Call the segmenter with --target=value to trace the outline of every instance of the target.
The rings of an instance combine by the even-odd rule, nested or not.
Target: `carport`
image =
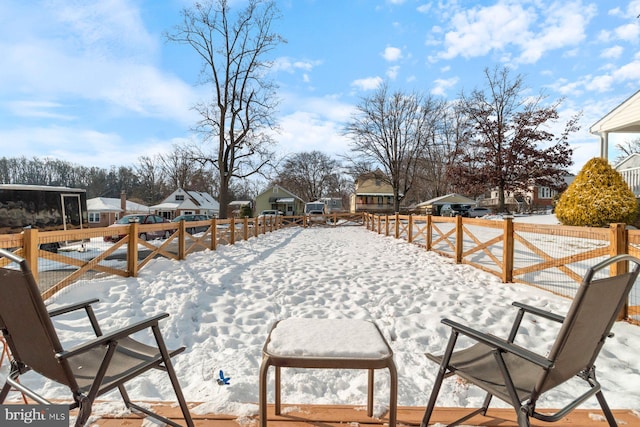
[[[600,158],[608,159],[608,143],[610,133],[636,133],[640,132],[640,90],[639,90],[593,125],[590,127],[590,132],[595,135],[599,135],[601,142]]]

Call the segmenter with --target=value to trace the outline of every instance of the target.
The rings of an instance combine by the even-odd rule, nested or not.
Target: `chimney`
[[[121,216],[127,215],[126,214],[126,192],[125,190],[121,190],[120,197]]]

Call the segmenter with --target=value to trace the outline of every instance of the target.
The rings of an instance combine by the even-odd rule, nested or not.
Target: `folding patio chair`
[[[170,358],[183,351],[185,346],[174,350],[167,349],[159,328],[159,320],[169,316],[165,313],[112,332],[103,334],[91,306],[97,299],[86,301],[47,311],[27,262],[9,251],[0,249],[0,257],[18,264],[19,269],[12,269],[13,263],[0,269],[0,329],[6,340],[11,354],[11,369],[0,391],[0,405],[4,402],[12,387],[24,393],[39,403],[50,404],[45,398],[18,381],[19,376],[31,370],[69,388],[73,400],[68,409],[79,408],[75,426],[83,426],[90,416],[94,400],[105,393],[117,388],[128,408],[152,417],[172,426],[180,425],[132,402],[123,386],[126,382],[154,368],[166,371],[171,382],[187,426],[194,426]],[[56,333],[51,317],[72,312],[77,310],[85,311],[96,338],[69,349],[63,348]],[[131,338],[132,334],[146,330],[154,338],[155,346],[147,345]]]
[[[451,426],[459,424],[478,414],[485,415],[493,395],[512,405],[516,411],[519,427],[530,427],[530,417],[547,422],[558,421],[590,397],[595,395],[610,426],[617,425],[596,378],[594,363],[615,321],[624,305],[640,271],[640,259],[627,255],[618,255],[601,262],[588,270],[565,317],[515,302],[514,306],[519,308],[508,338],[504,339],[478,331],[444,318],[441,322],[451,327],[452,331],[444,354],[439,356],[427,354],[428,358],[440,364],[440,366],[421,426],[426,427],[431,417],[444,378],[456,375],[487,392],[482,407],[454,422]],[[562,324],[547,356],[540,355],[514,343],[521,322],[526,312]],[[589,389],[554,414],[544,414],[536,410],[536,403],[542,394],[577,376],[588,383]],[[629,271],[609,277],[602,273],[595,278],[596,273],[613,264],[628,262]],[[476,341],[470,348],[454,351],[459,334]]]

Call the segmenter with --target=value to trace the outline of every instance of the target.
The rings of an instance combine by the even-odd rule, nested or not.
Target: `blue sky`
[[[599,155],[599,139],[589,133],[589,127],[640,88],[640,0],[495,0],[481,1],[443,0],[281,0],[277,3],[283,17],[274,26],[287,41],[271,55],[275,63],[271,76],[279,86],[281,101],[277,114],[281,129],[276,136],[278,154],[316,150],[332,155],[348,152],[349,143],[340,130],[361,98],[368,96],[385,80],[395,89],[428,93],[447,99],[456,99],[461,92],[484,87],[483,69],[506,65],[523,76],[533,95],[544,89],[551,100],[567,97],[560,110],[564,119],[583,109],[582,130],[571,137],[575,163],[571,170],[577,172],[589,158]],[[167,44],[161,34],[180,22],[179,10],[192,3],[186,0],[1,0],[0,11],[0,156],[52,157],[87,166],[132,166],[140,156],[171,151],[172,145],[193,140],[190,129],[197,119],[190,107],[207,94],[205,88],[196,85],[200,63],[188,46]],[[613,145],[637,136],[623,135],[610,138],[610,159],[616,156]]]

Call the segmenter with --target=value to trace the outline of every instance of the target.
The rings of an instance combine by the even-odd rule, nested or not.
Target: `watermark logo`
[[[67,427],[69,422],[69,408],[65,405],[0,405],[0,427],[24,426],[45,427]]]

